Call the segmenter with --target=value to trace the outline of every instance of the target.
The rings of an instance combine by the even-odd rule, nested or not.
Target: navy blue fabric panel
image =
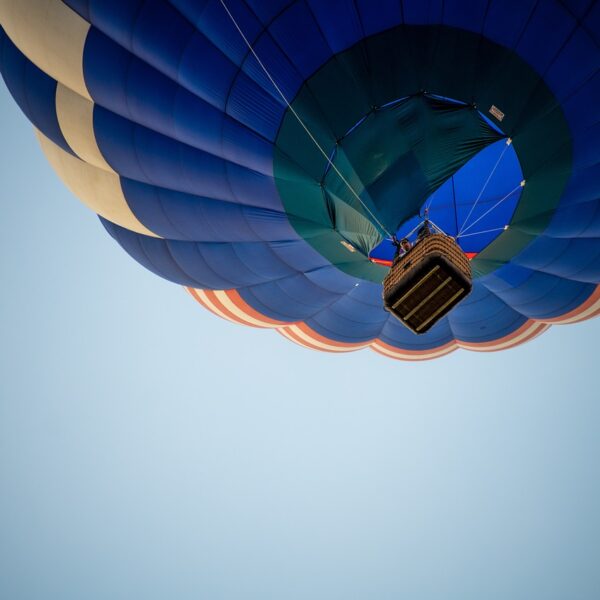
[[[509,335],[524,323],[527,319],[524,315],[514,310],[503,301],[492,293],[480,282],[475,280],[471,294],[448,315],[448,322],[457,339],[467,342],[487,342]]]
[[[507,309],[511,315],[510,319],[505,319],[507,322],[515,316],[514,311],[510,308],[499,298],[490,291],[480,282],[475,280],[473,284],[473,288],[469,296],[462,301],[448,317],[452,326],[454,322],[458,325],[482,326],[480,333],[484,334],[491,333],[485,331],[485,324],[490,318],[495,318],[499,315],[507,315]]]
[[[560,206],[564,207],[586,202],[598,201],[598,187],[597,183],[600,176],[600,164],[574,172],[562,197]]]
[[[563,101],[579,88],[600,69],[600,49],[589,33],[580,26],[561,50],[559,55],[545,74],[543,79],[553,89],[558,101]]]
[[[233,63],[245,71],[240,74],[239,69],[228,79],[229,83],[225,105],[227,113],[243,121],[270,139],[274,138],[273,118],[279,123],[285,104],[263,70],[250,55],[250,49],[221,4],[216,0],[201,4],[179,0],[173,3],[187,19],[200,32]],[[282,68],[282,60],[272,57],[273,47],[266,35],[262,41],[257,39],[263,30],[262,24],[245,3],[238,0],[228,0],[227,5],[245,37],[284,91],[296,90],[301,83],[293,72],[293,68],[289,64]],[[255,110],[255,102],[264,105],[261,110]],[[202,55],[196,54],[196,60],[203,60]]]
[[[540,236],[527,249],[514,259],[514,263],[531,269],[580,282],[597,283],[600,279],[600,239],[594,238],[559,239]]]
[[[222,128],[220,134],[220,138],[223,156],[227,160],[247,167],[253,170],[269,175],[273,175],[273,147],[271,143],[255,132],[233,120],[230,116],[225,116],[222,122]],[[185,109],[185,121],[194,119],[193,113],[182,107],[182,114]],[[180,120],[184,127],[184,118]]]
[[[330,266],[330,262],[318,253],[302,239],[276,242],[271,243],[271,248],[277,255],[282,260],[300,272],[306,272],[323,267]]]
[[[404,16],[404,22],[407,24],[417,25],[432,24],[439,24],[442,20],[444,0],[433,0],[423,1],[418,0],[414,1],[402,1]]]
[[[200,283],[199,287],[216,287],[211,279],[212,273],[227,283],[216,289],[228,289],[258,284],[294,275],[297,273],[280,261],[275,260],[266,243],[237,243],[233,244],[170,242],[170,249],[178,263]]]
[[[539,0],[490,0],[490,4],[488,10],[483,33],[488,38],[507,48],[514,48],[521,36],[536,4]]]
[[[460,321],[458,314],[447,315],[450,326],[455,338],[464,342],[477,343],[491,342],[509,335],[515,331],[525,323],[528,319],[524,316],[506,306],[504,310],[496,315],[491,316],[487,320],[474,323],[464,323]]]
[[[122,177],[121,185],[129,206],[138,219],[150,230],[164,238],[194,241],[225,242],[246,242],[296,239],[297,235],[292,229],[284,213],[246,206],[178,192],[128,179]]]
[[[389,316],[382,306],[374,307],[354,298],[354,292],[351,291],[323,309],[305,322],[318,333],[328,338],[342,342],[354,343],[370,341],[378,336]]]
[[[326,3],[319,0],[306,0],[311,9],[328,44],[334,53],[338,53],[352,46],[365,36],[354,0],[330,0]]]
[[[215,287],[218,283],[219,287],[228,284],[228,279],[212,269],[210,265],[201,263],[202,254],[198,253],[191,258],[187,251],[196,245],[189,242],[162,240],[140,236],[140,244],[153,263],[163,269],[173,269],[174,274],[176,268],[193,282],[194,287],[208,287],[208,283]]]
[[[137,20],[135,32],[136,54],[166,72],[176,73],[182,56],[191,39],[200,35],[191,23],[173,7],[162,0],[148,0]],[[293,72],[291,65],[287,64],[282,56],[277,56],[276,50],[267,35],[258,40],[254,39],[254,30],[258,25],[258,21],[253,17],[245,4],[230,1],[227,6],[235,17],[244,35],[253,39],[252,46],[280,87],[286,92],[294,92],[302,83]],[[251,89],[257,85],[279,101],[279,96],[266,76],[263,70],[249,55],[249,48],[245,49],[244,56],[249,58],[240,63],[240,57],[236,56],[235,64],[244,64],[244,70],[253,82],[245,82]],[[236,29],[231,34],[241,40],[241,35]],[[156,55],[160,56],[164,64],[157,61]],[[172,36],[164,33],[168,23],[168,34],[172,32]],[[140,55],[138,47],[144,48],[144,52]],[[196,59],[204,60],[206,58],[196,55]],[[258,90],[253,90],[254,96]],[[156,43],[159,38],[161,43]]]
[[[205,36],[195,35],[188,43],[180,62],[178,70],[178,80],[181,85],[203,99],[224,111],[232,83],[238,72],[238,67],[233,63],[222,53]]]
[[[259,206],[264,208],[279,209],[281,204],[275,190],[272,178],[229,163],[217,157],[178,142],[144,127],[133,123],[99,106],[94,111],[94,126],[98,145],[107,161],[118,173],[127,178],[186,193]],[[231,188],[228,181],[227,172],[232,182]],[[238,193],[231,191],[235,184]]]
[[[563,103],[563,107],[566,117],[569,122],[572,134],[575,138],[575,144],[578,135],[586,132],[587,129],[597,124],[600,119],[600,70],[596,69],[596,74]]]
[[[197,282],[180,268],[170,254],[165,240],[146,237],[128,230],[99,217],[102,223],[108,232],[131,257],[150,271],[163,278],[178,284],[195,287],[199,287]]]
[[[132,232],[101,218],[102,223],[117,242],[136,260],[156,274],[178,284],[207,289],[228,289],[268,282],[276,284],[282,289],[286,287],[280,283],[288,277],[294,280],[301,278],[311,290],[321,290],[285,263],[277,258],[266,243],[238,243],[234,244],[202,243],[157,239]],[[289,286],[298,290],[302,287],[297,282]],[[320,302],[325,292],[317,295],[316,302]],[[320,305],[318,304],[311,309],[315,312]],[[311,297],[308,291],[305,296]]]
[[[251,285],[257,282],[271,281],[297,275],[297,271],[281,260],[277,256],[271,249],[269,243],[252,243],[240,244],[236,243],[229,245],[238,262],[251,274],[251,280],[238,284],[238,287],[242,285]],[[222,270],[222,263],[227,264],[228,252],[223,253],[217,246],[209,246],[208,252],[202,250],[209,263]],[[233,273],[230,278],[233,280]]]
[[[462,0],[445,0],[443,7],[443,24],[449,26],[480,33],[483,29],[488,7],[488,0],[471,0],[467,3]]]
[[[130,52],[162,71],[166,73],[176,73],[181,58],[190,39],[196,32],[192,24],[171,5],[163,0],[89,0],[89,16],[92,24]]]
[[[270,0],[266,2],[263,0],[246,0],[246,3],[258,18],[264,25],[268,25],[275,17],[295,0]]]
[[[389,315],[381,306],[374,306],[369,303],[362,302],[359,298],[355,296],[354,289],[352,289],[337,301],[319,314],[323,315],[328,312],[327,319],[329,320],[334,319],[334,314],[348,322],[343,329],[354,329],[358,332],[361,330],[361,325],[366,324],[370,333],[367,334],[365,330],[357,335],[364,338],[365,334],[373,336],[374,324],[379,330]],[[338,336],[344,334],[342,328],[336,327]],[[328,326],[333,327],[333,320]],[[320,320],[323,325],[325,320]]]
[[[357,280],[338,270],[335,266],[319,268],[315,270],[304,272],[305,276],[312,282],[326,290],[338,294],[345,294],[355,289],[359,280]]]
[[[365,281],[360,281],[353,291],[353,298],[365,304],[377,307],[382,307],[382,286],[383,285]]]
[[[575,172],[592,167],[600,162],[600,144],[597,143],[600,138],[600,119],[598,122],[577,136],[574,141],[573,156],[573,169]]]
[[[544,2],[538,2],[534,11],[516,47],[517,53],[541,75],[548,69],[557,57],[561,49],[573,32],[577,24],[575,19],[558,1],[552,0]],[[570,65],[573,69],[578,70],[577,65]]]
[[[168,135],[195,147],[206,151],[230,161],[267,175],[273,175],[273,149],[271,143],[247,127],[229,117],[206,104],[193,95],[180,89],[176,95],[173,110],[173,131],[169,131]]]
[[[144,128],[101,107],[97,106],[94,112],[94,128],[98,145],[103,155],[112,168],[122,176],[139,181],[149,183],[163,187],[172,187],[168,184],[178,178],[174,172],[169,170],[170,164],[176,161],[178,148],[171,140],[147,130],[143,133]],[[153,164],[145,164],[137,154],[138,148],[154,159]],[[177,181],[174,189],[181,191],[191,191],[183,181]],[[210,189],[217,198],[220,191],[214,182]],[[150,147],[141,148],[141,142],[151,143],[156,142]],[[157,163],[162,163],[162,168],[160,172],[153,170]],[[220,165],[221,175],[223,181],[224,165]],[[198,193],[211,196],[203,190]],[[219,163],[213,158],[216,162],[209,166],[215,166]],[[216,178],[217,174],[213,173],[211,177]]]
[[[563,3],[568,10],[575,16],[580,19],[584,17],[591,7],[597,0],[563,0]]]
[[[552,239],[548,237],[542,236],[537,238],[524,250],[518,256],[513,259],[512,263],[521,266],[534,270],[538,269],[543,270],[543,267],[553,262],[564,253],[570,242],[570,239]]]
[[[92,0],[90,12],[93,25],[128,51],[206,101],[221,109],[225,107],[231,84],[239,70],[238,66],[202,32],[197,29],[177,8],[161,0],[152,0],[140,5],[134,1],[118,2],[98,0]],[[234,28],[232,35],[237,37],[243,45],[242,39]],[[226,16],[219,4],[220,11]]]
[[[308,306],[321,310],[341,297],[340,295],[329,291],[316,284],[303,274],[297,274],[296,276],[286,278],[273,282],[283,293],[295,299],[296,301]]]
[[[145,0],[136,15],[135,20],[131,27],[131,49],[138,57],[152,65],[157,69],[166,73],[176,74],[182,57],[192,38],[199,34],[192,24],[166,0]],[[101,5],[104,11],[110,3],[105,0],[95,0],[94,5]],[[122,10],[122,0],[118,0],[117,4],[119,15]],[[111,15],[114,24],[115,12],[111,11]],[[95,9],[91,14],[96,15],[99,9]]]
[[[63,2],[71,8],[87,21],[90,22],[89,0],[63,0]]]
[[[352,319],[348,319],[338,314],[335,308],[337,306],[337,302],[333,307],[327,308],[305,321],[307,325],[317,333],[330,339],[341,342],[350,343],[361,343],[368,342],[376,338],[379,334],[383,326],[384,320],[380,323],[358,323]]]
[[[239,66],[243,63],[248,51],[247,46],[224,9],[219,0],[170,0],[170,3],[178,9],[198,31],[202,32],[211,42],[233,62]],[[242,0],[226,0],[226,4],[247,39],[252,45],[264,27],[254,14]]]
[[[538,302],[531,308],[530,313],[532,318],[545,319],[549,319],[562,316],[579,307],[588,299],[597,288],[596,284],[582,283],[564,280],[561,280],[561,287],[554,292],[554,297],[543,303]]]
[[[132,55],[100,32],[92,30],[86,44],[85,61],[86,82],[96,103],[122,116],[180,141],[224,158],[230,158],[269,175],[272,171],[272,153],[270,143],[243,125],[226,116],[218,109],[182,87],[146,63]],[[223,133],[224,127],[230,140],[235,137],[239,138],[237,145],[223,143]]]
[[[129,116],[127,91],[129,66],[132,59],[131,54],[114,42],[104,34],[95,28],[91,28],[86,39],[83,58],[84,75],[87,88],[94,102],[124,116]]]
[[[596,42],[600,45],[600,2],[595,1],[595,2],[589,13],[587,14],[586,21],[586,27],[588,31],[594,38]]]
[[[238,292],[242,298],[248,305],[269,318],[290,323],[294,323],[304,318],[298,314],[307,314],[310,312],[305,307],[301,307],[299,311],[296,306],[288,305],[284,302],[275,302],[274,305],[281,305],[283,311],[275,309],[271,306],[273,298],[269,295],[268,291],[263,290],[262,287],[256,287],[240,288]],[[266,299],[267,305],[262,301]]]
[[[379,331],[390,314],[381,305],[377,306],[362,302],[355,294],[353,289],[338,301],[329,307],[332,312],[344,319],[351,322],[349,329],[355,328],[359,331],[362,324],[369,324],[369,333],[364,332],[359,334],[361,338],[366,335],[373,335],[374,330],[371,326],[375,325],[379,328],[375,333],[376,336]],[[349,328],[344,325],[344,329]],[[342,334],[342,330],[337,333]]]
[[[453,340],[455,336],[449,326],[447,318],[442,319],[431,328],[426,335],[417,336],[393,317],[389,316],[382,329],[378,337],[384,342],[396,348],[418,351],[431,350],[448,343]]]
[[[35,127],[40,130],[43,134],[70,154],[74,154],[66,142],[59,125],[56,113],[55,102],[57,83],[29,60],[13,43],[8,37],[2,28],[0,28],[0,71],[11,94],[23,112]]]
[[[280,91],[289,102],[294,98],[304,81],[301,75],[270,34],[263,34],[253,46],[254,53],[249,52],[243,67],[243,71],[264,90],[270,92],[274,99],[285,106],[285,102],[281,98]],[[276,89],[273,80],[277,86]]]
[[[251,230],[259,239],[276,244],[278,249],[280,244],[303,243],[306,251],[313,252],[312,248],[298,236],[297,232],[292,228],[285,213],[278,211],[269,210],[242,205],[242,212],[245,220]],[[228,226],[224,224],[224,229]]]
[[[264,89],[256,85],[250,78],[240,71],[231,88],[226,107],[227,114],[247,125],[270,141],[274,141],[278,130],[281,119],[286,109],[285,101],[279,96],[275,97]]]
[[[506,305],[483,285],[478,280],[474,280],[473,288],[470,294],[460,303],[461,311],[468,313],[468,317],[463,315],[461,320],[466,320],[476,321],[481,320],[486,314],[493,314],[503,309]],[[489,307],[486,304],[491,303]]]
[[[511,263],[507,263],[492,273],[484,276],[478,279],[485,287],[493,293],[498,295],[517,287],[523,284],[529,280],[532,274],[530,269],[518,266]]]
[[[246,302],[260,312],[272,318],[290,322],[305,320],[318,312],[341,297],[340,295],[327,292],[309,281],[301,273],[295,277],[267,283],[242,289],[240,293]]]
[[[529,318],[540,319],[550,318],[564,314],[577,307],[582,299],[590,295],[590,284],[564,279],[540,272],[529,271],[529,275],[525,281],[517,286],[507,286],[502,289],[494,289],[492,281],[486,278],[482,283],[515,310]],[[512,269],[518,269],[513,264]]]
[[[246,205],[268,208],[278,211],[283,211],[281,200],[277,191],[275,182],[272,178],[232,163],[225,163],[229,186],[232,196],[240,203]]]
[[[400,2],[391,2],[388,0],[356,0],[356,4],[364,30],[366,36],[372,35],[380,32],[402,23],[402,7]]]
[[[105,223],[106,227],[128,253],[153,271],[170,280],[179,283],[205,289],[229,289],[237,287],[252,286],[266,282],[273,283],[279,291],[279,298],[286,293],[296,294],[300,302],[306,302],[312,314],[323,306],[325,298],[336,298],[340,295],[328,292],[291,268],[289,265],[275,257],[269,245],[265,243],[232,244],[198,243],[162,240],[136,234],[110,223]],[[275,301],[274,308],[279,305]]]
[[[553,217],[552,222],[546,230],[544,235],[554,238],[586,237],[593,238],[600,238],[600,202],[593,200],[588,202],[582,202],[565,206],[560,205]]]
[[[166,247],[175,264],[180,265],[184,269],[186,274],[190,277],[191,285],[196,288],[209,289],[229,289],[235,286],[227,276],[222,275],[220,271],[215,271],[205,259],[204,255],[201,251],[200,245],[194,243],[174,241],[170,242],[162,240],[162,246]]]
[[[307,78],[321,66],[331,56],[332,52],[322,34],[312,14],[303,2],[297,2],[282,13],[272,24],[270,28],[270,33],[288,56],[303,78]],[[310,38],[310,43],[305,42]]]
[[[145,3],[145,0],[88,0],[90,21],[94,26],[108,35],[129,51],[133,50],[134,43],[133,40],[136,21]]]

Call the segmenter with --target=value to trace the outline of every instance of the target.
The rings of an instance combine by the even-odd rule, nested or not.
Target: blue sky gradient
[[[2,171],[0,236],[2,289],[0,364],[0,597],[12,600],[62,599],[297,599],[526,600],[593,600],[600,597],[600,468],[600,407],[597,378],[600,320],[556,328],[517,350],[488,354],[458,352],[433,362],[413,364],[388,360],[370,351],[335,356],[302,349],[273,332],[235,326],[204,311],[182,289],[143,270],[112,241],[95,216],[72,196],[45,162],[28,122],[0,85],[0,162]]]

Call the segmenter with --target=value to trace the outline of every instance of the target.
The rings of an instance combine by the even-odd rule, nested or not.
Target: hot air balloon
[[[256,327],[271,328],[298,344],[317,350],[343,352],[367,348],[393,358],[418,361],[443,356],[459,348],[480,351],[504,350],[534,338],[554,324],[574,323],[600,314],[600,1],[579,0],[125,0],[0,0],[1,71],[9,90],[34,127],[46,157],[65,184],[97,214],[108,232],[135,260],[158,275],[185,287],[199,303],[224,319]],[[383,308],[382,285],[395,251],[394,240],[410,238],[425,218],[455,241],[469,258],[473,291],[425,333],[417,336]]]

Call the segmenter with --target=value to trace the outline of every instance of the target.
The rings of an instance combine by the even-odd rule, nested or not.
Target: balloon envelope
[[[502,350],[536,337],[552,324],[578,322],[600,313],[600,74],[600,3],[592,0],[454,0],[450,1],[322,0],[119,0],[0,0],[1,71],[8,88],[37,131],[44,153],[65,184],[98,215],[109,233],[134,258],[157,275],[185,286],[202,305],[224,318],[251,326],[273,328],[293,341],[313,349],[340,352],[369,347],[389,357],[411,360],[434,358],[458,349]],[[423,336],[414,336],[383,309],[380,286],[393,252],[389,234],[408,235],[427,208],[433,222],[458,240],[470,257],[475,278],[472,294]]]

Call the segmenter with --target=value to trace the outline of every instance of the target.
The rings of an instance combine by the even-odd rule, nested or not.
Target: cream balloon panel
[[[85,82],[83,67],[83,52],[90,25],[60,0],[0,0],[0,22],[8,35],[16,46],[35,64],[54,79],[87,99],[91,98]]]
[[[39,140],[43,151],[51,165],[58,175],[69,189],[87,206],[95,212],[112,222],[135,232],[154,237],[158,237],[144,226],[135,216],[131,210],[124,196],[119,176],[111,170],[106,170],[85,162],[69,154],[45,136],[40,131],[36,131]]]
[[[66,185],[81,201],[98,214],[114,223],[141,234],[158,237],[138,220],[130,209],[122,189],[119,176],[109,165],[99,149],[94,130],[94,104],[85,83],[83,68],[83,52],[90,25],[72,10],[59,0],[0,0],[1,25],[12,41],[27,58],[56,81],[55,110],[60,129],[74,156],[63,150],[40,131],[35,130],[43,151],[54,169]]]

